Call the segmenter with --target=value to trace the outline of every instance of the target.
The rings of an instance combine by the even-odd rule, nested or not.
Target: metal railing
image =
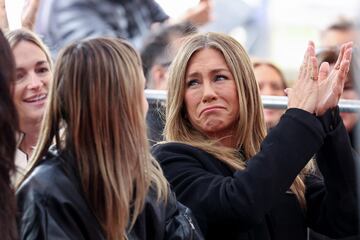
[[[262,101],[265,108],[284,109],[288,108],[287,107],[287,101],[288,101],[287,97],[283,96],[260,96],[262,97]],[[350,100],[340,99],[339,103],[339,107],[341,112],[360,112],[360,100]],[[155,90],[147,89],[146,88],[145,93],[147,99],[162,100],[166,100],[166,91],[162,90]]]

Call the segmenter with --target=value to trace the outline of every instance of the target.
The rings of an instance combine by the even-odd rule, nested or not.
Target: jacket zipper
[[[190,225],[191,229],[192,229],[191,234],[191,239],[194,239],[193,234],[195,230],[195,227],[193,223],[191,218],[190,218],[186,212],[185,211],[184,216]]]

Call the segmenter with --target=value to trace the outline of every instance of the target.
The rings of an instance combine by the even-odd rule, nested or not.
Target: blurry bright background
[[[359,0],[296,0],[287,1],[281,0],[243,0],[244,3],[253,8],[258,8],[264,5],[267,10],[266,22],[268,33],[261,36],[262,40],[259,47],[261,52],[249,52],[260,57],[265,57],[273,61],[284,70],[287,79],[292,80],[296,78],[298,66],[299,66],[308,41],[312,39],[315,43],[319,43],[319,31],[335,20],[340,16],[344,16],[348,18],[360,18],[359,12],[360,8],[359,4]],[[172,1],[166,0],[156,0],[163,7],[168,14],[175,17],[178,16],[190,6],[193,6],[199,1],[195,0]],[[245,45],[247,38],[246,33],[242,28],[242,26],[238,26],[231,34]],[[249,14],[244,12],[244,8],[237,7],[240,1],[236,0],[230,0],[228,5],[233,5],[239,15]],[[225,11],[216,16],[218,18],[233,18],[233,16],[228,16],[229,12]],[[215,8],[225,0],[214,0]],[[218,21],[215,17],[214,21]],[[267,46],[260,46],[264,44]]]
[[[5,0],[6,7],[8,16],[9,24],[11,29],[18,28],[20,25],[20,16],[21,12],[24,2],[24,0]]]
[[[203,28],[203,30],[218,30],[216,24],[221,21],[221,29],[229,30],[227,27],[233,28],[229,32],[247,47],[251,46],[252,41],[258,41],[256,49],[247,49],[252,54],[267,58],[274,61],[283,69],[290,80],[294,78],[308,40],[314,40],[317,44],[319,35],[319,30],[336,19],[339,15],[354,18],[360,9],[358,0],[294,0],[290,1],[278,0],[213,0],[214,4],[215,16],[214,22]],[[176,18],[186,11],[189,7],[194,6],[198,3],[198,0],[156,0],[171,17]],[[24,0],[6,0],[10,28],[16,28],[20,26],[20,15],[23,5]],[[244,28],[245,23],[251,26],[255,14],[259,15],[255,19],[265,20],[265,24],[255,25],[254,29],[250,30]],[[229,5],[226,9],[226,4]]]

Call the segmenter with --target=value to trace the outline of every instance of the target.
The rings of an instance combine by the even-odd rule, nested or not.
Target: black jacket
[[[336,111],[335,117],[329,113],[321,121],[312,115],[299,109],[290,109],[283,116],[278,125],[268,135],[262,143],[260,152],[247,161],[247,169],[240,171],[234,171],[215,157],[200,149],[181,143],[170,143],[157,145],[153,150],[154,156],[159,160],[168,179],[179,201],[191,208],[204,234],[206,239],[298,240],[307,240],[307,227],[328,235],[332,237],[341,237],[357,234],[356,183],[354,169],[354,163],[347,133]],[[306,176],[306,194],[307,208],[302,210],[296,197],[289,188],[297,175],[316,152],[318,165],[324,177],[324,181],[315,175]]]
[[[61,153],[60,155],[49,153],[46,157],[35,169],[27,179],[20,187],[17,192],[19,216],[18,221],[21,239],[35,240],[47,239],[98,240],[105,239],[104,234],[100,225],[84,197],[78,174],[73,160],[69,154]],[[167,204],[156,201],[155,192],[150,190],[143,210],[137,219],[134,227],[128,234],[128,239],[151,239],[155,240],[164,239],[202,239],[202,236],[197,225],[196,221],[192,219],[190,210],[177,202],[175,196],[171,193],[168,198]]]

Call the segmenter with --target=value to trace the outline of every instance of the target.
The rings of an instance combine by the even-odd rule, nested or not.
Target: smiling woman
[[[14,98],[20,115],[23,120],[23,124],[27,124],[24,122],[28,122],[31,124],[34,122],[38,123],[44,112],[44,108],[46,100],[48,88],[48,84],[51,76],[50,69],[45,53],[38,47],[32,43],[21,41],[13,49],[13,53],[16,60],[16,71],[15,94]]]
[[[51,58],[46,46],[42,42],[35,34],[30,31],[23,29],[11,31],[6,35],[13,52],[16,64],[16,78],[13,84],[14,88],[14,95],[13,99],[18,112],[20,129],[18,144],[18,149],[16,157],[16,161],[18,176],[23,175],[27,164],[27,159],[31,154],[36,143],[42,118],[44,113],[47,98],[48,86],[52,78],[51,63]]]

